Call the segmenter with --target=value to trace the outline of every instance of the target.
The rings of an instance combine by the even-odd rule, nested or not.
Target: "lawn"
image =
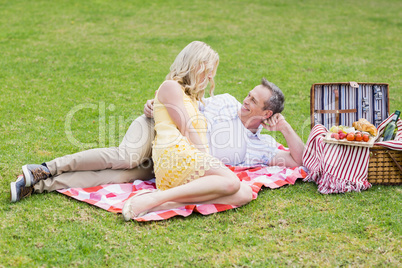
[[[334,195],[320,195],[315,184],[298,181],[295,185],[274,190],[263,189],[258,198],[242,208],[208,216],[192,215],[187,218],[177,217],[166,221],[145,223],[124,222],[123,217],[68,198],[58,193],[37,194],[16,204],[9,203],[9,185],[21,171],[21,166],[28,163],[41,163],[63,155],[91,148],[118,145],[130,123],[141,113],[146,100],[152,98],[178,52],[192,40],[201,40],[212,46],[220,55],[215,94],[229,93],[241,100],[264,77],[278,85],[287,97],[284,115],[305,142],[309,133],[309,91],[312,83],[353,81],[390,83],[390,110],[402,109],[401,51],[402,35],[402,2],[397,0],[337,1],[322,0],[212,1],[114,1],[99,0],[79,1],[46,1],[0,0],[0,218],[0,267],[100,267],[193,267],[227,266],[240,267],[298,266],[385,266],[396,267],[402,265],[401,186],[374,186],[366,192]],[[281,135],[274,133],[279,142],[285,142]]]

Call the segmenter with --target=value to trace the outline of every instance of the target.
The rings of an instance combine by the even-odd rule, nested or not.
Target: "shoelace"
[[[32,194],[33,190],[33,187],[24,187],[21,189],[20,198],[21,199],[28,196]]]
[[[37,180],[44,179],[42,178],[47,178],[50,173],[47,172],[41,168],[37,168],[31,171],[33,175],[33,177]]]

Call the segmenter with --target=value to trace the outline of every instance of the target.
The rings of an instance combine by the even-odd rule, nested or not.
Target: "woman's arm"
[[[193,129],[192,120],[189,116],[185,108],[183,100],[183,92],[181,86],[175,81],[165,81],[161,86],[159,90],[157,98],[166,108],[168,113],[179,130],[183,136],[187,137],[190,142],[198,149],[204,152],[207,151],[198,134],[194,128]]]

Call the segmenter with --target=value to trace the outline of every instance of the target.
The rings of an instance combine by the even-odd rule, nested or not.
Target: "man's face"
[[[247,121],[250,120],[263,120],[270,117],[269,116],[273,113],[269,110],[264,110],[264,103],[271,97],[271,93],[268,89],[261,85],[257,85],[254,89],[250,91],[247,97],[243,100],[243,104],[240,110],[239,115],[241,118]]]

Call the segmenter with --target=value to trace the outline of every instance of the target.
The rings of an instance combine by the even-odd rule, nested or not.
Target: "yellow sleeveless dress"
[[[154,115],[156,136],[152,148],[152,157],[154,164],[154,169],[157,189],[164,190],[182,185],[205,175],[205,170],[209,170],[211,165],[220,161],[208,154],[200,151],[193,146],[186,137],[183,136],[172,120],[165,107],[158,99],[158,95],[156,95],[154,101]],[[199,112],[197,102],[191,99],[183,90],[183,101],[187,112],[192,121],[192,125],[199,135],[204,148],[208,148],[208,144],[206,135],[207,127],[206,118]]]

